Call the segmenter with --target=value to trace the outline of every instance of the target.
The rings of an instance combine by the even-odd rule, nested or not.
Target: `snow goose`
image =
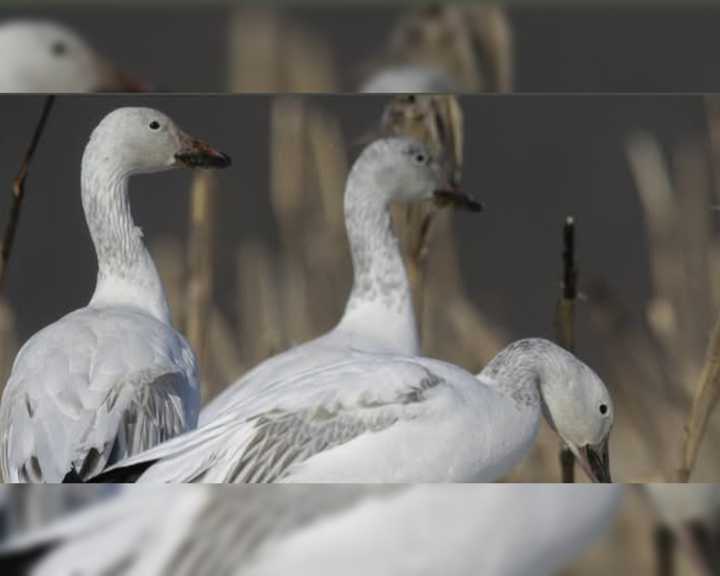
[[[419,354],[419,342],[410,286],[402,259],[398,241],[391,227],[390,205],[394,202],[409,202],[433,199],[437,202],[473,211],[481,210],[481,203],[451,187],[441,161],[419,142],[402,137],[377,140],[365,148],[353,165],[347,180],[344,199],[345,220],[353,266],[353,286],[343,315],[337,326],[327,334],[266,360],[230,386],[202,409],[199,424],[205,424],[249,398],[261,393],[267,383],[340,360],[351,350],[405,354]]]
[[[371,482],[392,483],[447,482],[488,482],[500,479],[522,460],[534,443],[543,414],[592,480],[610,482],[608,440],[614,417],[612,399],[600,378],[574,355],[542,338],[517,341],[499,353],[477,377],[454,365],[424,357],[348,352],[344,361],[271,382],[240,405],[199,428],[109,468],[98,480],[156,482]]]
[[[172,327],[161,281],[132,217],[128,197],[128,179],[134,174],[156,172],[178,166],[225,167],[231,159],[181,131],[170,118],[155,110],[144,108],[120,108],[107,115],[94,130],[83,154],[81,173],[82,205],[99,264],[96,288],[88,306],[73,312],[35,334],[18,353],[0,405],[0,471],[7,482],[59,482],[68,474],[82,478],[100,472],[106,465],[150,447],[195,425],[199,408],[198,379],[194,355],[184,338]]]
[[[550,575],[569,565],[610,528],[622,500],[623,486],[499,485],[337,486],[308,486],[285,487],[231,486],[213,488],[194,486],[128,488],[119,498],[5,545],[0,556],[0,568],[34,576],[103,575],[192,575],[265,576],[290,573],[359,576],[429,576],[434,574],[500,576]]]
[[[41,20],[10,20],[0,24],[0,92],[83,92],[104,90],[127,91],[136,91],[144,88],[138,83],[133,81],[119,71],[93,49],[73,31],[57,23]]]

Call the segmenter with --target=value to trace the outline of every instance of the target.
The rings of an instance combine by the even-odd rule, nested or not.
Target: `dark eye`
[[[419,153],[415,155],[415,161],[419,164],[424,164],[426,161],[426,157],[424,154],[420,153]]]
[[[67,47],[65,43],[61,41],[57,41],[52,44],[51,49],[52,54],[56,56],[61,56],[67,53]]]
[[[160,123],[157,121],[151,121],[149,125],[150,129],[155,130],[159,129],[160,127]]]
[[[602,404],[599,406],[599,410],[602,415],[604,415],[606,414],[608,410],[608,406],[606,404]]]

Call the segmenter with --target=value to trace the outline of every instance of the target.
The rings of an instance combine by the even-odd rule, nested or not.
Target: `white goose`
[[[268,576],[281,574],[411,576],[482,574],[486,576],[548,576],[569,565],[610,528],[622,500],[623,486],[499,485],[343,486],[307,486],[283,487],[233,486],[221,487],[179,486],[162,488],[134,486],[110,502],[5,545],[0,552],[0,569],[33,576],[114,575],[178,576]]]
[[[613,421],[613,405],[604,384],[591,369],[568,352],[546,340],[533,339],[514,342],[496,356],[477,378],[459,367],[430,358],[349,352],[345,361],[266,384],[265,389],[206,425],[109,468],[98,480],[156,482],[488,482],[498,480],[518,464],[533,445],[543,414],[592,480],[610,481],[608,439]]]
[[[148,448],[195,425],[199,408],[198,379],[194,355],[183,337],[172,327],[161,281],[131,214],[128,196],[128,180],[133,174],[163,171],[179,165],[225,167],[231,159],[181,131],[166,115],[148,108],[121,108],[107,115],[94,130],[84,152],[81,172],[82,204],[99,263],[96,289],[88,306],[71,313],[35,334],[18,353],[0,405],[0,471],[7,482],[58,482],[68,475],[84,478],[100,471],[108,464]]]
[[[137,91],[143,89],[142,85],[132,80],[115,68],[74,32],[66,27],[53,22],[41,20],[10,20],[0,24],[0,92],[83,92],[104,90],[125,91]]]
[[[397,239],[391,227],[390,205],[394,202],[409,202],[435,198],[439,203],[450,203],[460,208],[476,211],[481,210],[481,204],[470,197],[451,189],[441,164],[421,143],[409,139],[396,138],[377,141],[366,148],[354,164],[347,180],[344,200],[345,220],[353,263],[353,286],[343,315],[337,326],[327,334],[266,360],[231,385],[202,409],[199,424],[208,423],[247,399],[261,394],[268,383],[343,359],[350,350],[415,355],[419,353],[419,341],[410,288]]]

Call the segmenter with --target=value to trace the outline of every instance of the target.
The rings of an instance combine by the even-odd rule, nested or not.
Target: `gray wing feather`
[[[292,466],[300,463],[315,455],[346,443],[363,434],[377,432],[390,428],[401,419],[400,407],[423,402],[426,398],[426,392],[444,381],[428,371],[428,377],[422,379],[396,395],[391,401],[361,401],[349,408],[341,405],[322,404],[318,407],[292,412],[273,410],[257,416],[248,421],[254,423],[254,430],[245,450],[228,478],[227,482],[274,482],[286,476]]]
[[[309,525],[323,517],[348,510],[362,500],[372,497],[385,497],[403,491],[405,487],[369,485],[295,485],[283,487],[282,491],[272,487],[226,486],[213,488],[207,504],[196,521],[194,530],[188,539],[182,543],[170,566],[163,572],[175,576],[236,576],[245,572],[243,568],[251,564],[253,556],[261,547],[275,537]]]
[[[181,390],[188,386],[185,375],[180,373],[167,373],[148,381],[142,378],[129,388],[124,380],[111,390],[92,421],[85,436],[80,441],[80,455],[72,464],[76,474],[84,481],[98,474],[105,468],[127,457],[141,452],[170,439],[187,430],[188,424],[181,396]],[[108,430],[101,432],[104,442],[100,443],[93,438],[101,430],[108,427],[108,423],[113,423],[115,427],[114,433]]]

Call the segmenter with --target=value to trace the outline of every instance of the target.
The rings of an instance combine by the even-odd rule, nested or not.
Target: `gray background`
[[[700,92],[720,90],[720,67],[716,62],[720,50],[720,6],[578,6],[564,5],[534,7],[528,4],[509,8],[516,44],[516,90],[562,92],[665,91]],[[110,5],[112,6],[71,5],[62,7],[0,7],[0,19],[16,16],[43,16],[58,19],[76,28],[99,49],[125,68],[154,83],[157,88],[172,91],[223,91],[226,86],[226,25],[228,9],[222,5],[157,7]],[[343,71],[343,89],[354,90],[361,73],[361,65],[378,53],[402,8],[359,4],[348,6],[317,5],[279,7],[292,18],[325,37],[333,48],[338,68]]]
[[[580,267],[583,283],[598,278],[606,280],[639,319],[648,293],[648,267],[641,211],[623,151],[624,140],[630,130],[645,129],[655,133],[667,148],[704,129],[704,111],[699,96],[627,96],[469,96],[462,99],[466,122],[466,165],[462,185],[483,199],[488,210],[482,215],[458,214],[456,225],[463,277],[471,297],[492,319],[509,328],[511,337],[534,335],[552,336],[552,314],[559,291],[560,263],[560,230],[565,215],[574,214],[578,221]],[[187,131],[205,138],[233,157],[233,166],[220,174],[214,297],[223,312],[232,319],[235,312],[234,269],[224,274],[234,262],[234,252],[243,240],[255,236],[275,244],[275,228],[268,198],[268,156],[269,96],[61,96],[57,102],[27,182],[27,196],[6,291],[17,316],[20,340],[67,312],[86,303],[92,292],[95,275],[94,256],[80,207],[79,166],[82,149],[91,130],[104,114],[121,105],[152,105],[172,115]],[[131,185],[133,211],[149,242],[165,233],[185,239],[190,172],[178,171],[135,178]],[[11,183],[41,108],[42,98],[34,96],[2,96],[0,110],[0,180],[9,194],[0,203],[0,223],[6,220]],[[347,142],[354,142],[374,126],[386,100],[380,96],[308,96],[314,104],[340,117]],[[584,356],[599,361],[602,342],[595,341],[580,310],[579,337]],[[308,274],[310,284],[324,280]]]

